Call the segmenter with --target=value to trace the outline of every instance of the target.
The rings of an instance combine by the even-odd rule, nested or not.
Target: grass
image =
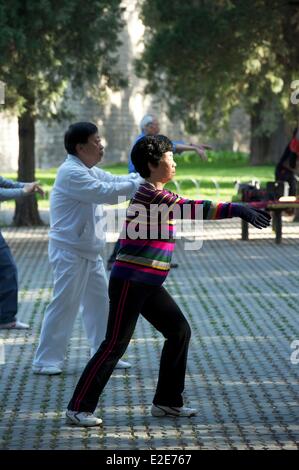
[[[244,154],[228,152],[210,152],[208,161],[204,162],[200,160],[196,155],[186,153],[182,156],[176,156],[177,165],[176,180],[179,185],[179,188],[172,182],[168,183],[166,187],[171,190],[189,198],[210,199],[217,201],[230,201],[235,193],[235,180],[248,181],[253,179],[257,179],[262,183],[274,180],[274,165],[253,167],[248,164],[248,157]],[[42,210],[49,207],[49,195],[54,182],[57,169],[53,169],[41,170],[36,170],[36,179],[39,180],[46,192],[46,199],[39,199],[39,206]],[[119,175],[127,173],[127,165],[124,163],[113,165],[103,165],[102,168],[114,174]],[[1,204],[3,209],[14,207],[14,202],[10,201]],[[4,173],[2,176],[16,180],[16,174],[12,173]],[[194,179],[198,181],[198,187],[190,180]]]

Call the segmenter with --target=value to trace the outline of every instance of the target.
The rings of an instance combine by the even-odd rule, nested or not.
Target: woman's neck
[[[163,190],[164,186],[164,183],[160,182],[161,181],[156,181],[150,177],[149,177],[145,179],[147,180],[146,181],[153,185],[154,187],[155,185],[155,188],[159,190]]]

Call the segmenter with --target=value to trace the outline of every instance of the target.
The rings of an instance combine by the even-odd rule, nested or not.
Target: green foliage
[[[118,34],[122,27],[120,0],[63,0],[0,0],[0,78],[6,85],[6,100],[4,109],[10,109],[19,116],[27,110],[32,116],[45,117],[63,116],[63,110],[59,109],[60,99],[69,93],[68,87],[69,83],[76,91],[88,83],[90,93],[98,93],[99,82],[104,86],[115,87],[124,84],[123,80],[116,68],[116,50],[119,45]]]
[[[235,107],[241,105],[253,116],[259,116],[259,122],[256,128],[257,135],[270,135],[278,125],[279,114],[294,120],[297,108],[290,104],[290,82],[298,77],[299,8],[291,2],[283,2],[279,0],[224,0],[183,2],[179,0],[142,0],[142,17],[146,27],[144,52],[136,64],[137,73],[148,80],[147,91],[157,93],[159,97],[167,102],[170,117],[182,117],[187,130],[193,133],[202,131],[203,121],[207,126],[203,132],[215,135],[220,127],[226,127],[231,112]]]
[[[226,163],[244,163],[249,164],[249,154],[243,152],[221,151],[207,151],[208,162],[211,163],[221,164]],[[192,165],[200,165],[199,157],[196,153],[192,152],[185,152],[179,156],[175,155],[176,162],[180,165],[184,164],[185,165],[191,164]],[[206,164],[203,161],[202,165]]]

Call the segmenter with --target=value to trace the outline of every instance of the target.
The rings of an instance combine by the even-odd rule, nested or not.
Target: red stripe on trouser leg
[[[108,344],[106,350],[104,350],[102,355],[100,356],[90,372],[82,389],[75,402],[74,411],[80,410],[80,404],[91,382],[94,378],[96,374],[98,369],[102,364],[109,354],[113,348],[117,339],[119,331],[121,320],[122,315],[124,308],[125,301],[126,299],[129,286],[129,281],[125,281],[120,297],[120,300],[118,306],[115,323],[111,340]]]

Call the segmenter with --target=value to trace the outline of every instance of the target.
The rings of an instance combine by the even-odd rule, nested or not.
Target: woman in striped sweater
[[[174,177],[176,164],[173,159],[172,142],[165,136],[145,136],[134,145],[132,152],[132,160],[137,170],[145,179],[131,201],[127,211],[127,217],[121,237],[121,246],[115,263],[112,269],[109,285],[110,309],[106,337],[97,352],[89,361],[80,378],[66,412],[67,421],[80,426],[95,426],[100,424],[102,420],[93,415],[101,393],[110,377],[117,362],[124,353],[133,334],[138,317],[140,313],[164,336],[165,341],[161,357],[158,381],[151,411],[153,416],[170,416],[183,417],[196,415],[197,410],[183,406],[182,394],[184,386],[188,347],[191,334],[189,325],[180,308],[162,285],[168,274],[172,255],[175,245],[173,226],[174,218],[184,217],[188,206],[188,218],[219,219],[234,217],[240,217],[260,228],[268,227],[271,217],[263,211],[251,209],[239,204],[229,203],[215,203],[205,200],[189,200],[164,189],[164,185]]]

